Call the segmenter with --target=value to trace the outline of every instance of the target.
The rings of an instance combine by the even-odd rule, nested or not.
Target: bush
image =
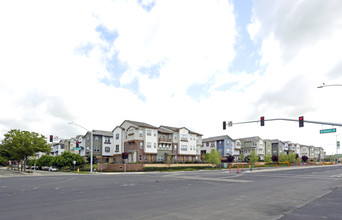
[[[271,159],[272,159],[273,162],[278,162],[278,156],[273,155]]]
[[[208,167],[206,166],[190,166],[188,167],[144,167],[143,171],[149,172],[150,171],[178,171],[180,170],[185,171],[189,171],[204,169],[208,169]]]
[[[304,155],[303,157],[302,155],[302,160],[303,162],[307,162],[307,161],[309,158],[308,157]]]

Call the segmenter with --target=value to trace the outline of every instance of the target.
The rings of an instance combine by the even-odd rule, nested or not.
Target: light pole
[[[90,173],[93,173],[93,135],[92,131],[89,130],[80,125],[75,123],[73,121],[68,124],[71,124],[75,125],[79,127],[80,127],[88,132],[90,132],[91,137],[89,138],[91,138],[90,149],[91,147],[90,152],[91,156],[90,161]]]
[[[336,84],[326,85],[324,82],[323,85],[317,87],[317,88],[321,88],[335,86],[342,86],[342,84]]]

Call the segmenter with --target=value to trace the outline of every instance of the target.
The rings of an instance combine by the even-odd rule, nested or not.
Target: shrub
[[[307,162],[307,161],[309,158],[308,157],[304,155],[303,157],[302,155],[302,160],[303,162]]]

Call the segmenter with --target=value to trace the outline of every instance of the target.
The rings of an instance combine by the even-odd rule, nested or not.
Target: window
[[[95,141],[97,142],[99,140],[98,136],[95,136]]]
[[[174,149],[177,150],[177,145],[174,145]]]
[[[176,133],[174,133],[174,139],[176,139],[177,141],[178,135],[177,133]]]
[[[151,148],[151,142],[147,142],[147,148]]]
[[[108,152],[106,153],[110,152],[110,147],[105,147],[105,152]]]
[[[145,155],[144,158],[145,161],[148,161],[148,155]]]
[[[187,145],[182,145],[181,147],[181,151],[187,151]]]
[[[156,148],[156,143],[154,143],[154,148]]]
[[[116,136],[116,140],[120,139],[119,138],[119,133],[117,133]]]
[[[142,155],[139,155],[139,161],[142,161]]]
[[[110,141],[110,137],[104,137],[105,140],[104,141],[105,144],[110,144],[111,142]]]
[[[157,155],[157,161],[164,161],[164,156],[162,155]]]
[[[143,149],[144,148],[143,143],[144,142],[140,142],[140,149]]]
[[[181,140],[183,141],[187,141],[188,139],[186,134],[181,134]]]
[[[94,147],[94,151],[96,152],[100,152],[100,148],[98,147]]]
[[[156,138],[157,132],[155,131],[153,131],[153,136],[155,136]]]
[[[119,145],[116,145],[116,147],[115,152],[119,152]]]
[[[208,147],[209,146],[209,142],[206,142],[206,146]]]
[[[139,137],[143,137],[143,130],[141,129],[139,129]]]
[[[147,130],[147,132],[146,130],[147,136],[151,136],[152,135],[151,130]]]

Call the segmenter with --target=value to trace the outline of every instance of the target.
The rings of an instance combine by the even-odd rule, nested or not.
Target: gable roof
[[[113,133],[109,131],[98,130],[94,130],[92,131],[93,135],[97,135],[108,136],[113,136]]]
[[[222,136],[218,136],[210,137],[202,139],[202,142],[207,142],[214,141],[223,140],[227,138],[231,140],[234,140],[227,135],[220,135]]]
[[[142,122],[133,121],[129,120],[125,120],[120,126],[126,122],[128,122],[135,125],[139,127],[143,127],[148,128],[157,129],[159,128],[152,125]]]

